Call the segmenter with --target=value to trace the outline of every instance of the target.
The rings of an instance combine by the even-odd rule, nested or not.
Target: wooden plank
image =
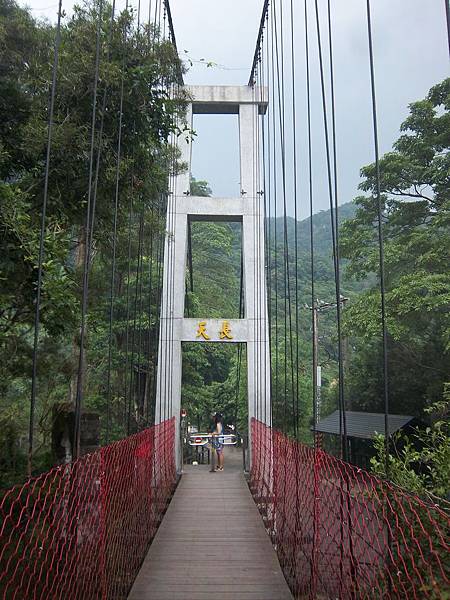
[[[227,447],[225,458],[225,471],[221,473],[209,473],[209,467],[203,465],[186,467],[185,472],[130,593],[128,600],[201,600],[219,596],[221,600],[286,600],[293,599],[280,568],[277,557],[249,491],[241,469],[242,459],[239,451]]]

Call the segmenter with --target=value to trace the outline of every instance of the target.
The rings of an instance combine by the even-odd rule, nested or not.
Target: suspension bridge
[[[46,263],[46,216],[51,195],[52,147],[58,127],[55,116],[57,110],[62,4],[59,9],[48,110],[48,129],[36,289],[33,366],[29,442],[29,478],[1,494],[0,596],[5,600],[58,599],[88,600],[201,599],[211,597],[253,599],[436,599],[449,597],[448,547],[449,515],[439,502],[413,494],[350,463],[344,374],[335,116],[331,2],[302,2],[302,20],[298,3],[264,0],[248,84],[240,86],[185,86],[179,62],[173,73],[164,73],[150,93],[181,105],[167,137],[167,187],[152,200],[151,214],[165,219],[165,228],[159,229],[139,204],[129,204],[121,183],[127,116],[123,80],[119,92],[112,188],[111,261],[105,266],[111,281],[109,307],[106,445],[85,454],[87,418],[84,404],[91,286],[95,246],[99,176],[106,140],[109,94],[102,78],[102,61],[113,53],[114,5],[108,16],[109,30],[102,31],[104,5],[100,0],[92,88],[92,121],[84,228],[85,244],[79,265],[83,273],[78,368],[73,389],[73,418],[65,440],[70,447],[57,467],[39,474],[33,473],[39,364],[40,318]],[[339,458],[328,454],[321,446],[317,392],[317,314],[311,309],[313,444],[299,442],[299,355],[298,338],[300,298],[298,260],[293,265],[287,234],[287,220],[292,206],[297,223],[297,138],[306,136],[310,210],[313,214],[310,75],[313,47],[318,57],[328,190],[330,206],[337,333]],[[208,465],[183,465],[185,434],[181,428],[182,343],[245,344],[248,409],[248,452],[244,470],[238,449],[228,451],[224,473],[211,473]],[[241,291],[239,318],[186,317],[186,282],[192,267],[190,228],[197,221],[239,222],[242,232]],[[236,114],[239,120],[240,194],[229,199],[190,194],[192,117],[197,114]],[[382,349],[384,429],[387,454],[393,419],[390,414],[382,200],[380,184],[375,69],[370,0],[366,2],[366,21],[373,131],[373,152],[377,173],[377,212],[380,345]],[[120,270],[135,270],[134,288],[126,288],[127,348],[124,383],[124,418],[128,436],[111,443],[115,410],[113,383],[115,326],[123,311],[118,294]],[[175,31],[168,0],[155,0],[148,9],[148,23],[138,22],[153,51],[156,37],[176,51]],[[296,27],[304,27],[306,73],[297,72],[293,40]],[[137,248],[129,241],[123,257],[116,246],[121,212],[131,231],[135,227]],[[301,125],[295,109],[298,78],[307,79],[306,129]],[[311,308],[317,305],[314,264],[314,230],[310,229]],[[147,301],[147,327],[135,310]],[[270,230],[273,218],[282,220],[282,234]],[[274,254],[272,244],[283,247],[281,259]],[[131,189],[139,189],[140,182],[131,174]],[[278,301],[285,306],[280,319]],[[150,285],[147,300],[142,289]]]

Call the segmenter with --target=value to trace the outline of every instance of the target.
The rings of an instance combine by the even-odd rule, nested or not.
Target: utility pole
[[[336,302],[324,302],[317,299],[312,307],[307,305],[307,308],[313,311],[313,387],[314,409],[314,425],[316,426],[320,420],[321,402],[321,367],[319,364],[319,312],[338,306]],[[344,305],[349,299],[341,295],[340,298],[340,304]],[[343,363],[345,366],[346,360],[346,353],[342,356]]]
[[[318,315],[317,300],[312,308],[310,307],[313,312],[313,338],[314,336],[313,345],[313,388],[314,410],[314,425],[316,425],[320,419],[320,393],[321,377],[319,382],[318,348],[319,337],[318,332]]]

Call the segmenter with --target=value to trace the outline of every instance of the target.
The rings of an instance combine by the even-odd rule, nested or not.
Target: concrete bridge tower
[[[190,166],[187,171],[175,177],[168,201],[160,330],[155,424],[174,416],[176,424],[176,465],[180,470],[180,413],[182,370],[182,342],[205,342],[204,338],[198,335],[199,323],[204,322],[211,342],[224,343],[245,343],[247,347],[247,366],[249,434],[252,416],[271,426],[270,371],[264,248],[264,197],[262,191],[259,115],[264,114],[267,108],[267,88],[242,86],[192,86],[187,88],[191,100],[187,110],[188,123],[192,121],[193,114],[238,114],[241,196],[229,198],[189,196],[190,180],[191,144],[181,135],[177,141],[182,160]],[[244,319],[231,319],[225,314],[222,319],[209,319],[207,315],[200,319],[184,318],[188,221],[236,221],[242,223],[242,241],[244,304]],[[233,338],[219,336],[225,320]]]

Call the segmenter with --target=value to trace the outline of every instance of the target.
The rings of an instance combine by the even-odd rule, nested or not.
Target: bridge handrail
[[[295,597],[338,597],[342,600],[382,598],[416,600],[445,598],[450,586],[447,564],[449,547],[450,515],[443,500],[440,507],[366,471],[292,439],[260,422],[252,420],[252,467],[250,481],[251,490],[266,521],[277,550],[281,564]]]
[[[103,598],[125,599],[144,559],[148,546],[158,527],[176,484],[176,474],[174,456],[175,422],[173,418],[119,441],[108,445],[69,464],[59,466],[8,490],[0,498],[0,512],[2,519],[0,530],[0,599],[68,600]]]
[[[189,440],[188,442],[190,446],[203,446],[210,442],[214,436],[212,433],[190,433],[189,436]],[[216,435],[216,436],[223,445],[237,445],[237,438],[235,434],[229,434],[225,433]]]

